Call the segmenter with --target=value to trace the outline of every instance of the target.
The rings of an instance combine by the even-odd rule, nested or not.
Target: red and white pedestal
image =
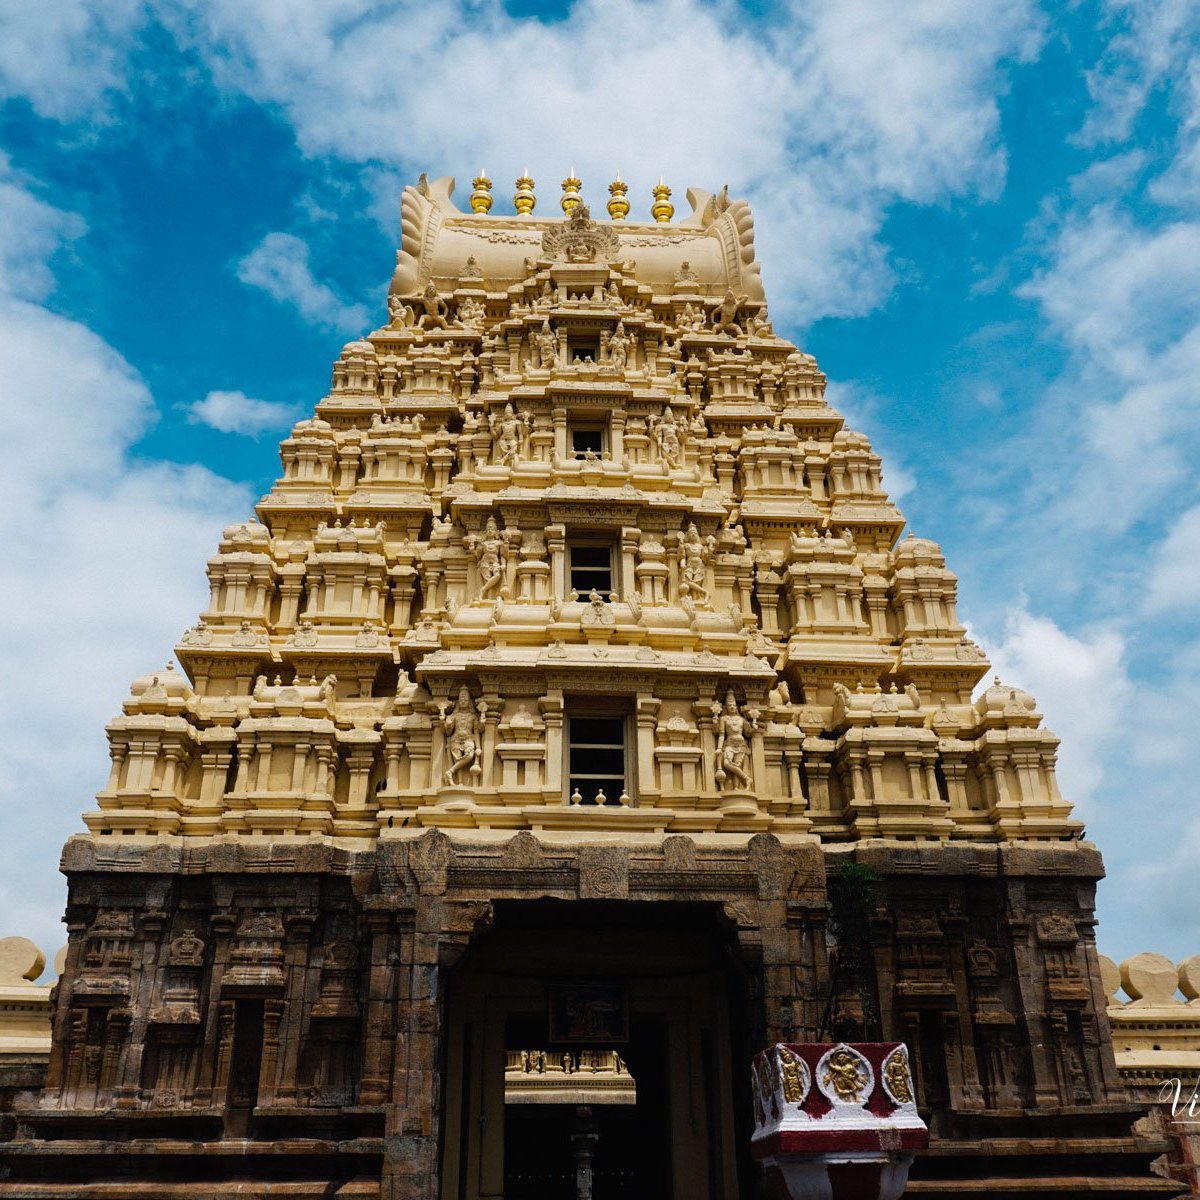
[[[768,1192],[775,1200],[895,1200],[904,1194],[913,1154],[928,1145],[929,1131],[918,1114],[906,1047],[901,1043],[840,1043],[832,1044],[775,1044],[755,1057],[751,1070],[756,1126],[751,1149],[766,1171]]]

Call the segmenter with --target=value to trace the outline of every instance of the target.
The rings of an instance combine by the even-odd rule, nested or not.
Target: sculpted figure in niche
[[[743,335],[743,329],[737,322],[739,308],[746,300],[747,296],[735,297],[732,290],[727,290],[722,300],[713,314],[713,325],[716,333],[737,337]]]
[[[550,326],[549,319],[545,318],[541,328],[531,335],[531,349],[535,367],[550,369],[558,362],[558,341],[557,336]]]
[[[690,331],[699,331],[704,325],[704,313],[689,301],[680,316],[679,321],[680,328]]]
[[[623,321],[620,321],[608,342],[610,364],[616,372],[623,373],[626,369],[628,358],[629,338],[625,331]]]
[[[493,413],[488,417],[493,439],[496,460],[499,464],[513,468],[519,463],[525,434],[531,421],[527,413],[517,416],[511,402],[505,404],[502,414]]]
[[[447,714],[445,701],[439,704],[439,714],[447,739],[446,746],[450,762],[445,774],[445,782],[449,785],[456,784],[458,771],[467,766],[471,775],[480,775],[479,756],[480,752],[479,724],[468,688],[464,685],[460,690],[456,704],[451,712]]]
[[[476,559],[479,578],[479,599],[486,599],[499,591],[503,580],[506,545],[494,517],[489,517],[482,534],[469,534],[466,540],[466,548]]]
[[[662,419],[653,424],[653,435],[661,459],[674,469],[683,466],[683,444],[680,434],[680,427],[675,418],[672,409],[668,407],[664,412]]]
[[[418,322],[419,327],[423,329],[447,329],[449,325],[447,304],[438,294],[433,284],[429,282],[422,293],[421,301],[424,311]]]
[[[735,786],[746,790],[750,785],[750,777],[748,769],[749,745],[746,735],[747,728],[752,731],[758,728],[754,711],[749,709],[749,715],[745,716],[739,711],[734,694],[731,690],[727,692],[723,708],[714,702],[713,707],[717,730],[716,767],[716,779],[719,786],[724,786],[727,780],[731,780]]]
[[[682,589],[684,595],[703,604],[709,604],[709,594],[706,583],[707,579],[707,563],[715,546],[715,537],[702,538],[694,522],[688,524],[682,547],[683,560],[681,565]]]

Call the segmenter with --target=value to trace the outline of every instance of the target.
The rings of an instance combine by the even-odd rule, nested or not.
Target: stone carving
[[[530,342],[533,366],[538,368],[549,369],[558,364],[559,348],[558,339],[549,322],[547,317],[540,328],[530,335]]]
[[[914,1094],[906,1047],[899,1045],[892,1050],[884,1060],[882,1072],[882,1082],[885,1090],[891,1100],[898,1105],[912,1105],[914,1101]]]
[[[682,421],[677,422],[672,409],[667,406],[661,419],[651,419],[651,431],[661,460],[674,469],[683,467],[683,452],[686,427]]]
[[[507,546],[494,517],[488,517],[482,534],[470,534],[465,541],[466,547],[476,560],[479,579],[478,599],[487,599],[499,593],[503,585],[505,564],[507,560]]]
[[[707,584],[709,561],[714,551],[716,542],[714,537],[702,538],[695,524],[689,523],[682,543],[681,593],[695,602],[709,608],[709,590]]]
[[[448,305],[440,296],[432,283],[428,283],[420,296],[420,303],[423,310],[417,322],[418,327],[424,330],[449,329],[448,310]]]
[[[811,1077],[807,1064],[797,1054],[781,1044],[777,1049],[778,1070],[782,1083],[783,1098],[786,1103],[800,1105],[807,1097],[811,1087]]]
[[[869,1063],[862,1054],[845,1044],[832,1047],[818,1062],[816,1073],[819,1090],[836,1106],[842,1105],[863,1106],[874,1085],[874,1075]]]
[[[630,339],[625,331],[624,322],[620,321],[617,325],[616,329],[609,339],[608,343],[609,365],[619,374],[624,374],[628,359]]]
[[[527,412],[518,416],[509,401],[500,414],[493,413],[489,415],[489,423],[493,438],[494,456],[497,463],[511,468],[519,464],[530,425],[531,419]]]
[[[727,290],[713,313],[712,324],[715,332],[727,336],[738,337],[742,336],[744,331],[737,321],[740,308],[746,302],[747,296],[735,297],[732,290]]]
[[[416,317],[412,306],[408,304],[398,295],[390,294],[387,301],[390,328],[396,329],[412,327],[415,323]]]
[[[729,782],[739,789],[749,789],[751,782],[749,767],[750,744],[746,736],[747,731],[757,731],[757,709],[740,710],[733,692],[728,691],[723,706],[713,703],[713,714],[717,732],[716,763],[716,780],[721,787]]]
[[[479,721],[468,689],[464,686],[460,689],[457,701],[448,713],[446,703],[438,703],[439,714],[446,737],[446,747],[449,763],[444,775],[445,784],[456,785],[458,772],[466,767],[470,775],[477,778],[481,771],[479,759],[480,753]],[[486,707],[481,700],[480,707],[486,712]]]
[[[582,628],[610,626],[615,624],[615,615],[610,604],[606,603],[604,599],[599,592],[594,589],[588,595],[588,603],[580,619]]]
[[[620,251],[620,238],[611,227],[591,221],[588,205],[578,204],[573,209],[569,217],[560,224],[547,229],[542,238],[542,251],[548,258],[573,262],[612,262],[618,258]]]

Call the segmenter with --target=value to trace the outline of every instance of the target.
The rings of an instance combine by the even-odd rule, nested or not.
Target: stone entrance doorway
[[[496,903],[493,927],[477,938],[448,979],[442,1200],[530,1200],[575,1196],[581,1159],[590,1159],[593,1200],[675,1197],[693,1200],[735,1200],[748,1170],[749,1096],[743,1080],[748,1054],[746,993],[732,935],[719,920],[719,905],[543,900]]]

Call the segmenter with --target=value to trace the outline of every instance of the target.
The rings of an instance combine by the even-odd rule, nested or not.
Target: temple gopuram
[[[248,521],[226,529],[207,568],[211,600],[168,666],[138,679],[108,731],[112,774],[66,851],[68,949],[53,999],[53,1042],[44,1085],[17,1096],[0,1149],[0,1199],[531,1200],[564,1196],[744,1200],[768,1194],[751,1139],[770,1102],[760,1051],[777,1044],[835,1046],[852,1093],[859,1070],[932,1135],[908,1176],[910,1197],[1174,1196],[1178,1187],[1148,1168],[1165,1143],[1142,1132],[1114,1062],[1093,910],[1102,863],[1054,782],[1057,743],[1028,692],[997,682],[956,616],[956,580],[935,542],[905,532],[870,443],[825,402],[825,375],[770,323],[746,202],[692,188],[683,220],[660,182],[647,221],[633,220],[625,183],[609,184],[606,221],[592,217],[573,172],[547,217],[525,172],[508,215],[493,215],[492,181],[480,174],[462,211],[447,177],[406,187],[386,323],[341,350],[328,393],[281,444],[282,475]],[[812,1069],[785,1048],[781,1096]],[[871,1064],[842,1045],[904,1043]]]

